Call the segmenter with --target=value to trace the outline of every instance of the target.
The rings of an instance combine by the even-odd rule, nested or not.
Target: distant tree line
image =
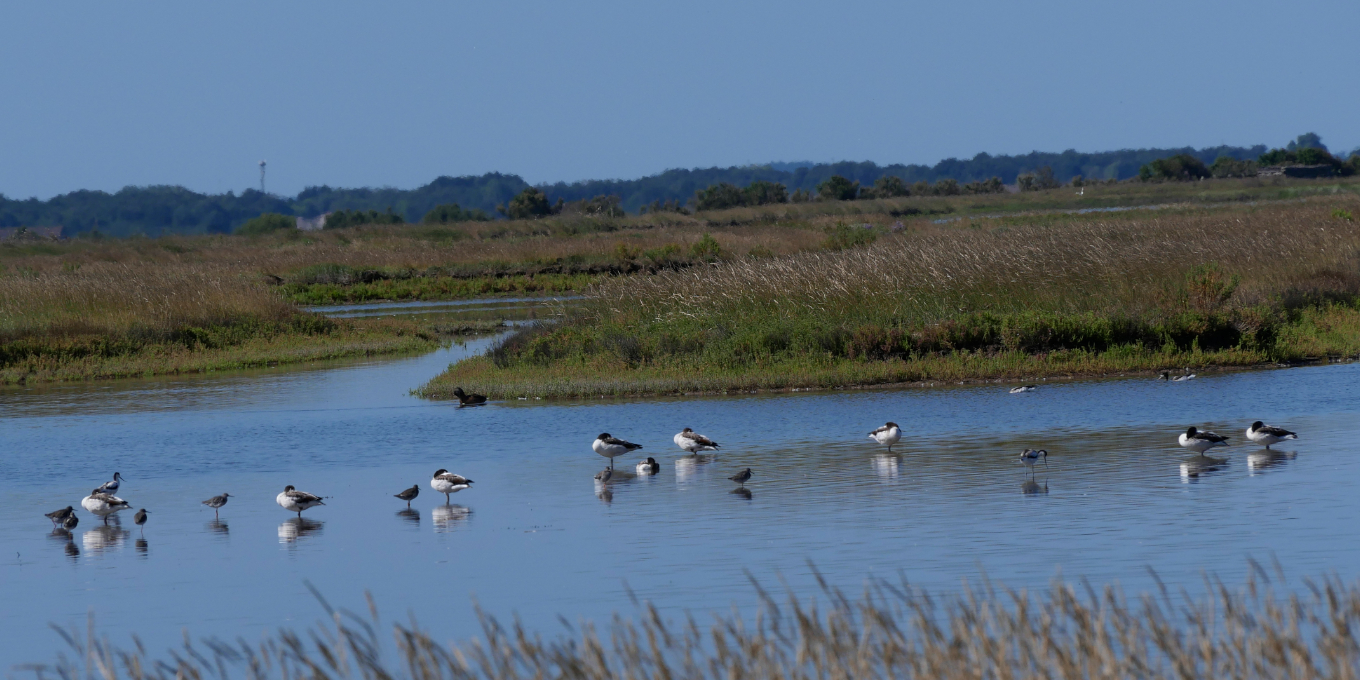
[[[946,159],[934,165],[878,165],[872,162],[788,163],[722,168],[676,169],[634,180],[605,180],[539,185],[526,199],[515,202],[531,186],[518,176],[498,173],[461,177],[441,177],[417,189],[309,187],[291,199],[251,190],[210,195],[170,186],[129,187],[117,192],[77,191],[45,200],[0,198],[0,227],[62,225],[64,236],[93,232],[114,236],[230,232],[262,214],[309,217],[346,211],[340,221],[349,224],[357,213],[397,216],[404,223],[421,222],[440,206],[458,206],[458,211],[431,218],[440,223],[501,216],[540,217],[553,214],[616,215],[626,212],[668,212],[826,199],[834,195],[861,199],[925,194],[986,193],[1012,183],[1024,188],[1041,188],[1057,177],[1083,177],[1090,181],[1140,177],[1140,170],[1158,160],[1185,155],[1209,166],[1209,173],[1245,173],[1269,151],[1265,145],[1232,147],[1127,150],[1097,153],[1061,152],[996,157],[982,152],[970,159]],[[1321,141],[1305,135],[1283,148],[1286,162],[1306,163]]]
[[[1226,156],[1218,156],[1211,165],[1207,165],[1204,159],[1187,154],[1179,154],[1155,160],[1142,166],[1139,171],[1139,179],[1146,181],[1185,181],[1209,178],[1249,177],[1256,176],[1262,167],[1277,166],[1331,166],[1333,174],[1340,176],[1355,175],[1360,169],[1360,149],[1353,151],[1348,159],[1344,160],[1333,155],[1322,142],[1319,135],[1310,132],[1299,136],[1284,147],[1263,152],[1255,159],[1243,159]]]

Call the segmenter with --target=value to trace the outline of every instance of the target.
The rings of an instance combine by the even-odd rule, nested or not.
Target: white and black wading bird
[[[441,468],[434,473],[430,483],[432,488],[436,491],[446,495],[446,504],[450,502],[450,494],[469,488],[474,481],[457,474],[450,473],[446,470]]]
[[[300,520],[302,511],[320,505],[324,505],[323,498],[307,492],[297,491],[293,485],[287,485],[284,490],[276,498],[277,504],[289,511],[296,512]]]
[[[883,426],[869,433],[869,438],[873,439],[879,443],[888,446],[888,452],[891,453],[892,446],[901,439],[901,432],[899,426],[895,423],[890,421]]]
[[[201,502],[204,505],[214,509],[216,517],[220,508],[227,504],[230,494],[224,492],[224,493]]]
[[[122,481],[124,481],[119,472],[115,472],[111,481],[107,481],[95,490],[95,493],[102,493],[112,495],[116,494],[120,487]]]
[[[1271,445],[1288,440],[1298,440],[1296,433],[1277,427],[1266,425],[1258,419],[1245,431],[1248,439],[1258,444],[1264,445],[1269,450]]]
[[[1018,386],[1010,389],[1009,393],[1014,394],[1031,392],[1037,390],[1037,385],[1026,385],[1022,386]]]
[[[1203,455],[1205,451],[1215,447],[1227,446],[1227,437],[1212,432],[1198,431],[1193,425],[1178,437],[1179,445]]]
[[[613,459],[632,451],[642,448],[642,445],[636,444],[616,438],[606,432],[600,434],[592,444],[592,449],[598,454],[610,460],[610,469],[613,470]]]
[[[1047,450],[1037,450],[1026,448],[1019,456],[1019,461],[1030,469],[1033,475],[1035,465],[1042,459],[1046,469],[1047,467]]]
[[[639,475],[654,475],[659,473],[660,469],[660,464],[655,461],[653,457],[648,457],[646,461],[638,463],[636,467],[637,473]]]
[[[707,451],[720,449],[720,445],[706,436],[696,433],[691,428],[687,427],[680,432],[676,434],[673,439],[677,446],[688,453],[695,454],[701,451]]]
[[[112,495],[100,492],[96,489],[88,496],[82,499],[81,503],[83,508],[102,519],[106,525],[110,516],[122,510],[130,509],[129,503]]]

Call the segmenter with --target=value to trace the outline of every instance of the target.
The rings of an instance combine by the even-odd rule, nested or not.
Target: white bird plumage
[[[119,472],[115,472],[111,481],[107,481],[95,490],[96,493],[102,493],[112,495],[116,494],[120,487],[122,481],[124,481]]]
[[[1009,393],[1014,394],[1023,393],[1035,391],[1037,389],[1037,385],[1025,385],[1023,386],[1018,386],[1010,389]]]
[[[293,485],[288,485],[276,498],[277,504],[289,511],[297,513],[300,519],[302,511],[319,505],[324,505],[323,498],[307,492],[297,491]]]
[[[1227,437],[1211,432],[1199,431],[1194,427],[1189,427],[1186,432],[1179,435],[1178,442],[1181,446],[1201,454],[1214,447],[1227,446]]]
[[[888,450],[891,454],[892,446],[901,439],[901,431],[899,427],[896,423],[889,421],[883,426],[869,433],[868,436],[880,444],[888,446]]]
[[[1261,421],[1255,421],[1246,431],[1247,438],[1251,441],[1263,445],[1267,450],[1271,445],[1288,440],[1298,440],[1296,433],[1277,427],[1266,425]]]
[[[696,433],[690,428],[686,427],[681,432],[674,435],[673,440],[678,447],[687,452],[693,454],[702,451],[716,450],[720,448],[719,444],[704,435]]]
[[[616,438],[606,432],[600,434],[592,444],[592,450],[604,457],[610,459],[610,467],[612,471],[614,458],[644,447],[640,445]]]
[[[127,502],[110,494],[102,493],[97,490],[81,500],[81,504],[84,509],[101,518],[107,523],[107,517],[130,507]]]
[[[450,473],[446,470],[441,468],[434,473],[430,483],[432,488],[436,491],[446,495],[446,503],[450,502],[450,494],[469,488],[473,481],[461,475]]]

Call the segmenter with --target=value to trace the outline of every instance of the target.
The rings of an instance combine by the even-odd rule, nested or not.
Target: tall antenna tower
[[[260,192],[265,194],[265,183],[266,161],[262,159],[259,163],[260,173]]]

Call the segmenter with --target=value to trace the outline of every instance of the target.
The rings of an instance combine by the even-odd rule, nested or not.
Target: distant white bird
[[[1211,432],[1202,432],[1193,427],[1189,427],[1186,432],[1179,435],[1178,441],[1181,446],[1201,454],[1212,448],[1220,446],[1227,446],[1227,437]]]
[[[277,504],[289,511],[296,512],[301,520],[301,511],[320,505],[324,505],[323,499],[313,494],[296,490],[293,485],[288,485],[276,498]]]
[[[96,489],[96,493],[103,493],[113,495],[118,491],[123,480],[119,472],[115,472],[111,481],[106,482]]]
[[[474,481],[457,474],[450,473],[446,470],[441,468],[436,471],[433,476],[430,483],[432,488],[436,491],[446,495],[446,505],[450,500],[450,494],[469,488]]]
[[[1033,468],[1041,458],[1046,468],[1047,465],[1046,460],[1047,454],[1046,450],[1035,450],[1027,448],[1019,455],[1019,461],[1027,467],[1033,472]]]
[[[97,490],[90,495],[82,499],[81,503],[83,508],[102,519],[107,524],[107,517],[123,510],[130,509],[129,504],[125,501],[109,494],[101,493]]]
[[[869,433],[869,438],[873,439],[879,443],[888,446],[888,451],[891,452],[892,446],[901,439],[901,432],[899,426],[893,422],[887,422],[885,425]]]
[[[1298,439],[1296,433],[1280,428],[1266,425],[1258,419],[1246,431],[1247,438],[1256,443],[1264,445],[1267,450],[1272,445],[1282,441]]]
[[[682,432],[676,434],[673,439],[678,447],[692,454],[701,451],[716,450],[720,448],[720,445],[702,434],[697,434],[691,428],[685,427]]]
[[[1014,394],[1031,392],[1037,390],[1037,385],[1026,385],[1022,386],[1018,386],[1010,389],[1008,393]]]
[[[600,434],[592,444],[592,449],[598,454],[610,459],[610,469],[613,470],[613,458],[644,447],[640,445],[616,438],[606,432]]]
[[[637,473],[639,475],[654,475],[659,473],[660,469],[660,464],[656,462],[654,458],[649,457],[646,461],[638,463],[636,467]]]

